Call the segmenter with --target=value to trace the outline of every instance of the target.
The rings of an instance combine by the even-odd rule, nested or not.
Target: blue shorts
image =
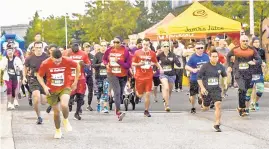
[[[255,74],[257,75],[252,75],[252,79],[250,84],[251,88],[255,85],[254,84],[260,83],[264,83],[264,76],[261,74]]]
[[[159,76],[160,80],[164,78],[166,78],[168,81],[168,83],[174,83],[176,79],[176,78],[175,74],[174,76],[170,76],[162,74]]]

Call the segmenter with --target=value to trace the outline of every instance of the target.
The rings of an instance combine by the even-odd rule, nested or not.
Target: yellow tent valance
[[[225,33],[232,32],[239,32],[241,29],[241,23],[237,21],[227,18],[216,13],[208,9],[202,5],[198,2],[194,2],[190,7],[174,19],[167,24],[163,25],[158,28],[158,34],[161,35],[181,34],[186,33],[190,34],[191,33],[218,33],[227,32]]]

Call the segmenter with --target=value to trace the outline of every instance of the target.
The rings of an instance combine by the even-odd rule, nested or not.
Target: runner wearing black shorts
[[[203,101],[202,108],[203,111],[209,110],[210,103],[213,102],[215,105],[215,121],[214,128],[216,132],[221,132],[220,126],[221,110],[221,103],[222,99],[221,95],[222,91],[220,87],[220,76],[223,78],[224,82],[224,89],[227,89],[228,85],[227,84],[227,74],[225,70],[225,68],[222,64],[218,63],[218,53],[216,50],[212,50],[210,54],[210,62],[207,63],[202,66],[198,74],[198,83],[201,89],[201,93],[203,97]]]

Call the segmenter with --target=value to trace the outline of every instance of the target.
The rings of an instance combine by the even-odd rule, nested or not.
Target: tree
[[[133,33],[139,33],[145,30],[153,25],[154,25],[154,24],[150,22],[150,17],[148,13],[149,13],[147,8],[145,7],[144,6],[144,1],[138,0],[137,0],[134,5],[137,9],[138,7],[140,11],[140,14],[136,22],[136,27]]]
[[[132,34],[136,27],[136,21],[140,13],[140,11],[138,8],[134,7],[129,3],[125,1],[105,1],[103,4],[102,1],[94,1],[92,2],[87,2],[85,6],[89,9],[88,10],[85,16],[81,18],[81,20],[84,25],[83,27],[84,33],[85,34],[80,37],[84,40],[92,41],[97,42],[101,39],[110,40],[112,40],[114,36],[119,35],[125,38],[130,34]]]
[[[28,29],[26,33],[25,40],[26,45],[28,45],[32,42],[34,41],[34,37],[36,33],[41,33],[42,31],[42,21],[39,17],[39,15],[37,11],[36,11],[32,21],[29,22],[30,27]]]
[[[158,23],[160,21],[172,11],[172,9],[170,5],[170,2],[168,1],[158,1],[158,2],[153,4],[153,7],[152,12],[153,13],[149,14],[150,19],[150,23],[153,25]]]

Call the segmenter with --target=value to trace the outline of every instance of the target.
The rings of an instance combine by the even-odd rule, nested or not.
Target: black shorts
[[[161,82],[160,81],[159,77],[153,77],[153,82],[155,87],[159,86]]]
[[[197,81],[190,81],[190,96],[194,96],[198,94],[199,92],[199,86]]]
[[[32,92],[36,90],[39,90],[41,94],[44,94],[45,95],[44,89],[43,88],[40,84],[36,78],[30,77],[29,78],[28,82],[30,91]]]
[[[215,103],[217,101],[222,101],[221,95],[221,91],[222,92],[220,88],[216,88],[218,89],[208,89],[207,92],[208,90],[208,95],[204,95],[202,96],[203,98],[203,105],[206,107],[210,106],[211,101],[213,101]]]

